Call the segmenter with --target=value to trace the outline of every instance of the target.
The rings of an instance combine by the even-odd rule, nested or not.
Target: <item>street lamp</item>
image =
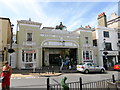
[[[108,69],[107,64],[107,54],[108,54],[105,43],[105,38],[104,41],[104,52],[103,53],[105,57],[104,60],[104,66],[106,70]]]
[[[10,67],[11,65],[11,54],[16,51],[13,50],[15,49],[12,49],[13,37],[13,26],[15,25],[11,24],[11,36],[10,45],[10,49],[8,49],[8,51],[10,54]]]

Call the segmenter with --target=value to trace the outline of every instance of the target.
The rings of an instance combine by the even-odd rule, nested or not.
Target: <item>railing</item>
[[[89,87],[89,89],[96,88],[108,88],[107,82],[111,82],[113,80],[111,79],[105,79],[107,80],[103,80],[92,82],[82,84],[82,88],[84,88],[88,89]]]
[[[114,74],[111,79],[107,79],[93,82],[86,83],[82,83],[82,78],[78,79],[80,80],[76,82],[72,82],[66,84],[69,86],[70,90],[72,89],[73,90],[86,90],[99,89],[108,89],[108,82],[115,82]],[[64,90],[62,86],[60,85],[62,84],[51,84],[51,86],[48,82],[47,85],[47,90]],[[49,78],[47,80],[49,83]]]
[[[103,80],[99,81],[86,83],[82,84],[82,88],[86,90],[88,89],[92,89],[95,88],[93,89],[98,88],[108,88],[107,82],[111,82],[113,80],[111,79],[106,79],[108,80]],[[81,89],[80,83],[81,84],[80,82],[70,82],[72,83],[67,83],[67,85],[68,85],[70,89]],[[63,87],[59,84],[53,84],[55,85],[50,85],[50,89],[48,90],[59,90],[57,89],[61,90],[62,88]]]

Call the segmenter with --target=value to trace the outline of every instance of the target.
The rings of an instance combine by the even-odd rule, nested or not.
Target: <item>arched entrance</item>
[[[78,50],[77,52],[78,48],[78,46],[75,42],[71,41],[66,41],[68,40],[64,41],[64,46],[63,43],[59,42],[60,41],[56,41],[52,40],[54,41],[46,41],[43,43],[42,50],[42,65],[45,66],[52,66],[50,65],[54,66],[58,66],[61,65],[61,61],[62,62],[60,57],[62,57],[62,60],[65,60],[65,56],[68,55],[71,60],[72,58],[73,62],[75,62],[76,64],[77,60]]]

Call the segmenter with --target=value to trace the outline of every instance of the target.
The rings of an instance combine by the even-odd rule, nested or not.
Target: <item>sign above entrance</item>
[[[64,42],[66,41],[62,42],[53,42],[47,41],[42,45],[47,46],[69,46],[78,47],[76,46],[78,45],[73,42]]]
[[[34,50],[28,50],[24,51],[24,53],[36,53],[36,51]]]

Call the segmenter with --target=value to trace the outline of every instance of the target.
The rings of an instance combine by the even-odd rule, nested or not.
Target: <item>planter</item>
[[[110,90],[114,88],[115,90],[119,90],[120,88],[120,81],[116,81],[115,83],[111,82],[107,82],[108,86],[108,89]]]

